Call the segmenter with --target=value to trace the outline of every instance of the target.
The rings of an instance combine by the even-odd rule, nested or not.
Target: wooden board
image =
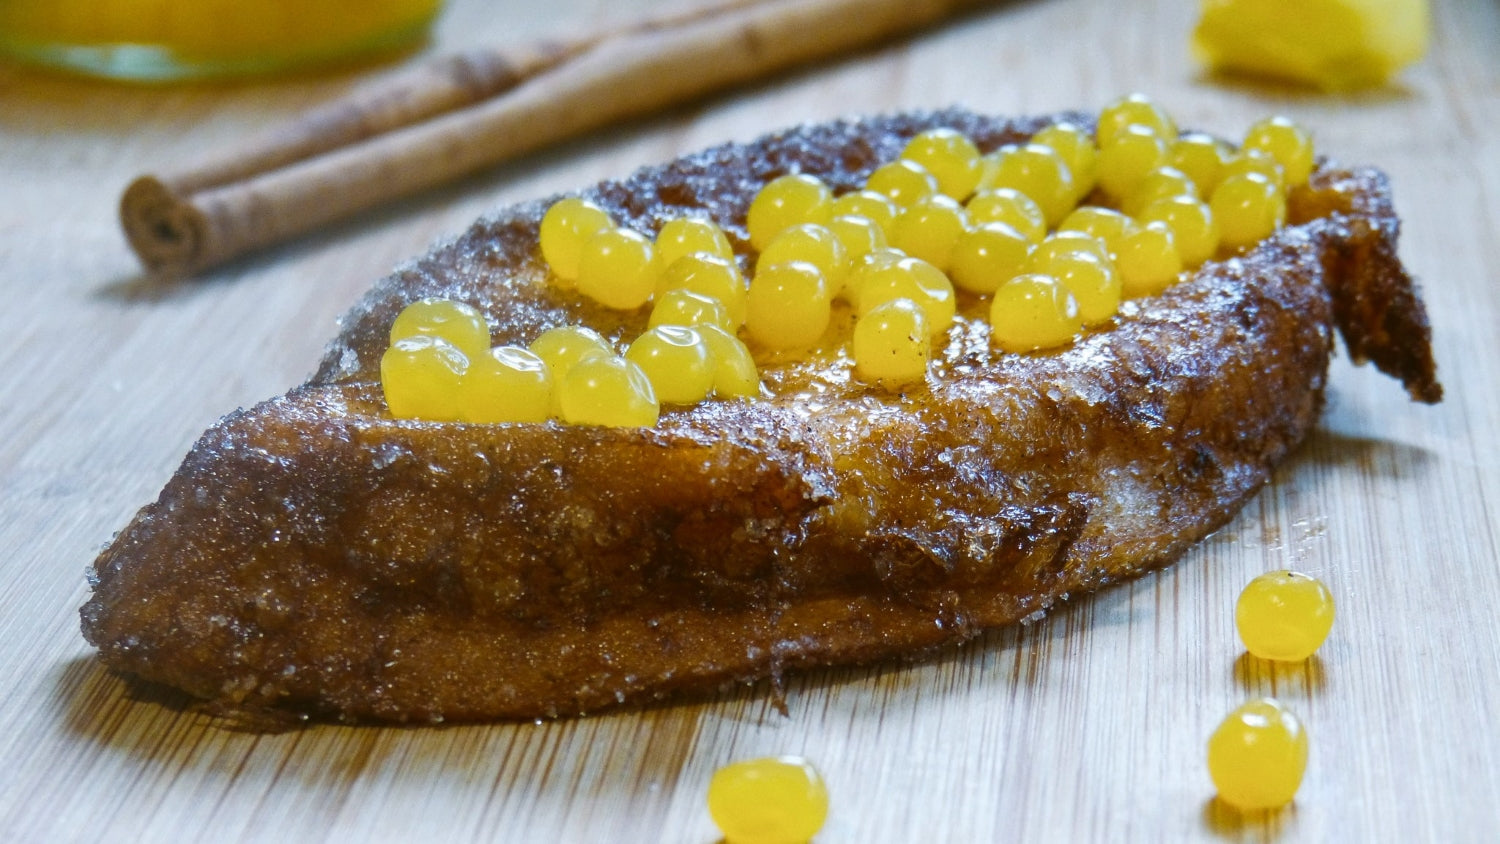
[[[0,841],[715,841],[702,797],[711,771],[731,759],[774,753],[804,753],[826,773],[834,808],[821,841],[1486,841],[1499,826],[1500,604],[1497,312],[1500,283],[1500,7],[1493,2],[1437,3],[1432,56],[1388,89],[1340,97],[1207,80],[1186,49],[1193,2],[1025,0],[923,36],[577,141],[171,289],[144,284],[117,230],[113,206],[124,183],[335,96],[358,81],[359,72],[248,84],[153,89],[112,86],[0,68],[0,659]],[[1390,379],[1337,362],[1324,424],[1240,517],[1170,570],[1071,604],[1038,625],[1002,631],[918,665],[810,672],[791,679],[785,717],[758,687],[693,702],[560,722],[410,729],[321,726],[275,736],[231,732],[160,691],[138,688],[100,669],[77,631],[86,565],[136,508],[152,499],[198,433],[225,412],[280,392],[308,375],[342,311],[377,277],[492,206],[580,186],[725,139],[746,139],[794,121],[953,103],[1010,114],[1093,106],[1135,89],[1151,92],[1189,125],[1232,135],[1263,113],[1282,111],[1309,125],[1328,154],[1388,170],[1406,223],[1402,255],[1425,284],[1448,401],[1437,407],[1413,406]],[[1241,817],[1218,806],[1203,766],[1204,741],[1220,718],[1247,697],[1278,694],[1305,718],[1313,750],[1296,804],[1276,814]],[[1252,575],[1290,566],[1324,577],[1339,601],[1339,621],[1323,651],[1309,664],[1276,668],[1243,655],[1232,626],[1232,601]],[[582,22],[628,18],[653,4],[565,0],[539,5],[455,0],[434,34],[434,50],[557,31]]]

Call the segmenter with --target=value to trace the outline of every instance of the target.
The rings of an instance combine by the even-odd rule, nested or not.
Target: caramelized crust
[[[1005,355],[991,349],[981,301],[961,298],[959,319],[926,384],[894,394],[859,382],[837,341],[849,330],[846,313],[811,356],[763,367],[768,397],[667,411],[655,430],[393,421],[384,410],[376,375],[391,320],[407,302],[435,294],[474,303],[490,316],[495,343],[527,343],[550,326],[582,320],[621,340],[642,330],[645,313],[615,314],[546,285],[535,242],[543,201],[507,211],[382,282],[352,311],[314,379],[285,396],[228,416],[202,437],[155,503],[144,508],[95,563],[95,593],[82,610],[84,634],[108,664],[237,710],[280,710],[353,719],[416,721],[554,716],[771,676],[794,667],[874,661],[962,641],[987,628],[1037,617],[1060,600],[1168,564],[1235,513],[1318,420],[1335,326],[1353,355],[1399,378],[1415,400],[1439,401],[1424,309],[1394,252],[1398,226],[1383,175],[1325,164],[1292,198],[1293,223],[1246,255],[1211,263],[1161,296],[1128,303],[1114,323],[1053,354]],[[719,147],[585,191],[627,225],[651,233],[669,216],[705,212],[728,229],[745,261],[744,211],[758,186],[790,169],[816,173],[838,189],[850,189],[919,130],[943,124],[965,131],[985,149],[1023,138],[1052,119],[1008,121],[949,111],[802,127],[748,144]]]

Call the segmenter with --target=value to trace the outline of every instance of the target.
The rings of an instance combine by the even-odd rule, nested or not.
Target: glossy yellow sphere
[[[727,307],[717,299],[696,291],[677,289],[665,292],[654,304],[647,325],[652,328],[663,325],[675,325],[694,326],[709,324],[717,326],[727,331],[735,331],[742,322],[731,319]],[[748,292],[743,299],[748,302]]]
[[[1072,175],[1062,157],[1050,147],[1034,143],[1013,147],[1001,147],[993,187],[1014,189],[1030,197],[1041,209],[1048,223],[1054,224],[1063,219],[1074,206],[1077,198]]]
[[[959,240],[952,253],[949,275],[955,286],[974,293],[989,294],[1023,270],[1032,247],[1031,241],[1013,227],[1004,223],[995,222],[979,226],[965,233]]]
[[[1088,249],[1058,250],[1044,250],[1045,242],[1032,253],[1027,263],[1027,271],[1054,278],[1072,294],[1077,303],[1079,318],[1085,326],[1100,324],[1114,317],[1118,310],[1122,296],[1121,280],[1112,260]]]
[[[872,190],[864,189],[842,195],[833,201],[832,216],[836,217],[849,215],[863,217],[873,220],[883,230],[888,232],[900,210],[899,206],[886,195]]]
[[[969,218],[963,206],[949,196],[939,193],[916,200],[900,213],[890,231],[890,244],[911,256],[922,259],[943,270],[948,268],[952,252],[958,240],[969,227]]]
[[[818,268],[830,289],[836,291],[842,284],[849,267],[849,256],[840,239],[827,226],[814,224],[801,224],[784,229],[762,250],[756,262],[757,274],[767,267],[799,261],[808,263]]]
[[[746,223],[752,246],[761,251],[780,232],[793,226],[805,223],[825,224],[831,216],[832,192],[819,178],[805,174],[789,174],[774,179],[758,191],[748,210]]]
[[[570,282],[577,278],[579,262],[584,243],[600,231],[613,227],[614,223],[607,212],[590,201],[574,197],[556,201],[544,214],[540,225],[539,240],[543,256],[555,277]]]
[[[1185,196],[1196,199],[1199,195],[1198,188],[1184,172],[1164,164],[1154,169],[1133,185],[1121,202],[1123,212],[1137,217],[1142,210],[1157,200],[1179,196]]]
[[[1142,211],[1137,220],[1142,224],[1160,222],[1166,224],[1172,231],[1174,243],[1185,268],[1195,268],[1213,257],[1219,247],[1220,235],[1218,225],[1209,206],[1204,202],[1188,197],[1179,196],[1158,200]]]
[[[1230,806],[1247,811],[1276,809],[1290,802],[1300,786],[1307,765],[1308,741],[1300,720],[1275,699],[1263,698],[1246,703],[1226,717],[1209,739],[1207,750],[1207,767],[1220,799]]]
[[[1285,174],[1286,187],[1295,187],[1306,183],[1315,163],[1313,139],[1307,131],[1288,118],[1280,116],[1274,116],[1256,122],[1248,130],[1242,146],[1242,150],[1254,150],[1267,153],[1281,165]]]
[[[553,380],[550,370],[542,358],[530,350],[516,346],[505,345],[492,348],[487,353],[471,359],[471,364],[464,377],[462,418],[466,421],[487,424],[500,423],[535,423],[545,421],[553,411]]]
[[[1168,142],[1175,139],[1178,133],[1175,123],[1166,110],[1143,94],[1136,93],[1127,96],[1108,105],[1100,111],[1096,133],[1098,146],[1102,149],[1112,144],[1131,125],[1144,126],[1157,136]]]
[[[1209,135],[1195,132],[1183,134],[1170,143],[1166,165],[1174,168],[1187,175],[1198,189],[1200,199],[1206,199],[1217,185],[1223,168],[1233,155],[1225,143]]]
[[[811,347],[821,338],[831,319],[831,295],[822,272],[815,266],[807,262],[795,261],[759,269],[751,283],[747,299],[746,331],[751,339],[772,350],[789,350]]]
[[[911,299],[899,298],[875,306],[858,318],[853,332],[852,349],[857,374],[863,380],[891,385],[900,385],[924,379],[931,352],[931,340],[925,311]]]
[[[973,192],[980,178],[980,152],[967,136],[950,128],[938,128],[921,132],[907,144],[900,157],[917,162],[935,177],[941,193],[961,202]]]
[[[632,342],[624,355],[625,359],[639,366],[650,381],[658,401],[665,404],[690,405],[704,400],[712,389],[714,371],[708,346],[700,332],[689,326],[663,325],[649,329]]]
[[[382,388],[391,416],[401,419],[420,419],[432,421],[457,421],[463,418],[462,383],[469,366],[469,359],[462,351],[441,337],[432,335],[413,335],[394,341],[383,354],[380,367]]]
[[[966,206],[972,226],[979,226],[993,222],[1001,222],[1010,225],[1034,243],[1041,241],[1047,235],[1047,219],[1041,208],[1032,198],[1013,188],[990,188],[971,197]]]
[[[1008,352],[1022,353],[1061,347],[1070,343],[1083,328],[1077,301],[1069,290],[1053,277],[1039,274],[1022,274],[1001,285],[995,292],[990,311],[993,343]]]
[[[830,220],[828,227],[843,245],[846,253],[851,262],[863,255],[890,246],[886,230],[873,220],[867,217],[856,215],[839,215]]]
[[[441,337],[471,357],[487,352],[490,346],[490,332],[484,316],[475,308],[467,304],[442,298],[429,297],[413,302],[402,309],[393,322],[389,335],[390,342],[421,335]]]
[[[1137,228],[1136,222],[1128,216],[1116,210],[1100,206],[1080,206],[1068,215],[1058,226],[1058,232],[1077,232],[1093,238],[1103,243],[1108,254],[1116,253],[1119,239]]]
[[[937,179],[921,165],[908,159],[898,159],[875,169],[867,179],[866,189],[887,196],[899,209],[909,206],[916,200],[939,192]]]
[[[660,409],[650,380],[638,365],[621,357],[611,355],[588,357],[576,363],[558,383],[556,388],[563,421],[570,424],[615,427],[651,427],[658,421]]]
[[[1284,191],[1287,182],[1285,170],[1281,164],[1267,152],[1253,149],[1243,149],[1230,157],[1220,172],[1220,182],[1232,176],[1247,174],[1259,174]]]
[[[1092,135],[1075,124],[1064,122],[1045,127],[1033,136],[1032,142],[1052,148],[1066,163],[1074,182],[1075,202],[1088,194],[1093,188],[1097,178],[1097,159],[1098,151]]]
[[[1176,281],[1183,269],[1183,262],[1176,247],[1171,229],[1165,223],[1153,222],[1138,228],[1120,239],[1117,246],[1115,264],[1120,280],[1122,295],[1127,298],[1159,294]]]
[[[707,798],[709,813],[724,835],[725,844],[806,844],[822,829],[828,813],[829,799],[827,788],[819,772],[806,760],[799,757],[783,756],[748,760],[731,764],[717,770],[710,781]]]
[[[862,316],[882,304],[904,298],[914,302],[925,312],[930,332],[936,334],[946,332],[953,322],[957,307],[954,287],[947,275],[928,262],[912,257],[902,257],[896,260],[872,262],[861,267],[857,272],[857,278],[850,281],[856,292],[851,302],[857,315]]]
[[[663,297],[670,291],[685,290],[713,299],[723,305],[730,324],[737,326],[743,323],[746,283],[736,264],[730,260],[705,252],[695,252],[681,257],[668,266],[661,276],[657,290],[658,306],[652,310],[655,315]]]
[[[1107,146],[1101,146],[1098,161],[1098,183],[1105,193],[1117,201],[1128,195],[1133,187],[1149,173],[1166,162],[1168,155],[1168,144],[1150,128],[1132,123],[1120,130]]]
[[[1286,213],[1286,201],[1280,189],[1264,176],[1254,172],[1226,177],[1215,190],[1210,201],[1210,209],[1219,228],[1222,244],[1233,249],[1243,249],[1253,246],[1274,232],[1284,221]]]
[[[654,246],[651,240],[633,230],[617,227],[600,231],[585,242],[580,256],[576,284],[579,292],[608,307],[620,310],[633,310],[647,303],[655,292],[661,268],[656,259]]]
[[[1335,610],[1332,594],[1322,582],[1305,574],[1289,571],[1275,571],[1255,577],[1243,590],[1236,604],[1236,624],[1241,639],[1250,653],[1264,659],[1295,662],[1307,659],[1320,647],[1329,633],[1334,620]]]
[[[713,369],[712,392],[715,397],[721,399],[752,398],[760,395],[761,387],[757,366],[749,349],[738,337],[717,326],[704,324],[696,326],[709,351]]]
[[[678,217],[667,221],[658,232],[655,242],[658,257],[663,266],[669,266],[683,256],[696,253],[708,253],[732,262],[734,255],[731,244],[722,229],[711,220],[697,217]]]

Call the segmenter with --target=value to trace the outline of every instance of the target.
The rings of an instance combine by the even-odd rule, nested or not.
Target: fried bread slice
[[[1290,224],[1246,254],[1209,263],[1159,296],[1128,302],[1114,321],[1059,352],[1015,356],[992,349],[980,301],[967,297],[925,384],[893,392],[851,378],[852,362],[836,341],[849,319],[836,320],[829,342],[801,358],[763,365],[765,397],[666,411],[656,428],[482,425],[391,419],[377,379],[390,324],[403,305],[433,295],[469,302],[487,314],[495,343],[526,343],[553,325],[583,322],[618,340],[640,332],[646,315],[610,311],[548,284],[536,243],[544,201],[505,210],[378,284],[351,312],[314,378],[286,395],[229,415],[202,436],[156,502],[145,507],[95,562],[82,628],[108,665],[240,711],[276,710],[348,719],[417,722],[568,715],[819,666],[913,655],[1040,615],[1060,601],[1168,564],[1232,516],[1318,421],[1335,329],[1353,356],[1397,377],[1417,401],[1440,400],[1424,309],[1395,252],[1399,225],[1384,175],[1325,162],[1290,198]],[[1061,116],[1010,121],[951,110],[804,126],[741,145],[723,145],[583,192],[626,225],[648,233],[689,208],[724,225],[747,261],[744,213],[757,188],[783,172],[813,172],[838,190],[852,188],[921,129],[949,125],[988,149],[1023,139]]]

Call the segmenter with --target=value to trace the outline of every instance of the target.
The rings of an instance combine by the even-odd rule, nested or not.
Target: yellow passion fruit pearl
[[[867,180],[866,189],[886,196],[899,208],[907,207],[918,199],[937,193],[939,189],[937,179],[921,165],[908,159],[899,159],[874,169]]]
[[[873,220],[881,229],[887,232],[901,209],[886,195],[872,190],[864,189],[846,194],[834,200],[832,207],[832,216],[859,216]]]
[[[1013,188],[1034,200],[1043,212],[1049,225],[1058,222],[1070,211],[1076,200],[1072,175],[1062,157],[1050,147],[1034,143],[1030,143],[1017,147],[1003,147],[1000,151],[993,187]]]
[[[978,226],[993,222],[1002,222],[1012,226],[1034,243],[1042,240],[1047,232],[1047,219],[1041,208],[1032,198],[1013,188],[993,188],[981,192],[972,197],[966,205],[971,225]]]
[[[580,257],[577,284],[579,292],[611,308],[622,310],[634,310],[649,301],[655,291],[660,269],[652,242],[641,234],[625,228],[610,228],[597,233],[585,243]]]
[[[1182,172],[1190,178],[1199,191],[1199,198],[1206,198],[1219,181],[1223,167],[1227,164],[1232,154],[1227,145],[1211,136],[1200,133],[1187,133],[1170,142],[1166,164]]]
[[[753,340],[773,350],[787,350],[811,347],[820,339],[831,319],[831,296],[822,272],[814,265],[803,261],[772,265],[760,270],[752,281],[747,298],[746,331]]]
[[[1040,274],[1022,274],[1003,284],[996,290],[991,303],[990,318],[993,342],[1005,351],[1019,353],[1059,347],[1069,344],[1082,328],[1077,301],[1069,290],[1054,278]]]
[[[828,227],[844,246],[845,252],[851,261],[870,252],[889,247],[889,242],[885,231],[878,223],[867,217],[856,215],[839,215],[830,220]]]
[[[900,157],[917,162],[934,176],[942,193],[956,200],[963,200],[973,192],[980,178],[980,153],[972,141],[960,132],[949,128],[938,128],[920,133],[908,142]]]
[[[1253,246],[1274,232],[1285,221],[1286,201],[1277,186],[1264,176],[1256,173],[1246,173],[1226,177],[1215,190],[1210,201],[1210,209],[1219,227],[1222,243],[1230,248],[1237,249]]]
[[[787,229],[776,236],[763,250],[757,260],[757,271],[770,266],[798,261],[809,263],[818,268],[830,288],[836,290],[841,284],[848,267],[848,255],[838,237],[827,226],[812,224],[801,224]]]
[[[915,201],[899,215],[890,232],[890,243],[910,255],[927,261],[940,269],[947,269],[952,251],[959,238],[970,227],[966,211],[957,201],[944,194],[934,194]]]
[[[389,338],[391,342],[420,335],[441,337],[470,356],[477,356],[490,348],[489,327],[484,317],[478,310],[467,304],[442,298],[424,298],[408,305],[398,314],[391,327]]]
[[[608,213],[593,203],[580,198],[565,198],[554,203],[543,216],[540,226],[539,241],[543,256],[555,276],[566,281],[577,279],[579,262],[583,246],[593,235],[614,225]]]
[[[819,178],[804,174],[791,174],[776,178],[763,187],[753,199],[748,211],[746,223],[752,246],[762,251],[778,233],[801,223],[825,224],[831,215],[832,192]]]
[[[462,415],[465,421],[484,424],[499,423],[533,423],[545,421],[553,411],[552,398],[553,386],[551,373],[542,358],[531,351],[517,346],[506,345],[496,347],[473,359],[464,377]]]
[[[931,340],[925,312],[912,299],[900,298],[878,305],[859,317],[855,325],[852,340],[852,351],[858,375],[864,380],[896,385],[922,380],[931,354]]]
[[[724,307],[729,322],[736,326],[743,322],[746,286],[737,266],[730,261],[707,252],[697,252],[681,257],[668,266],[658,285],[658,302],[670,291],[685,290],[716,300]]]
[[[862,316],[881,304],[901,298],[909,299],[918,304],[927,316],[929,329],[933,334],[945,332],[952,323],[956,313],[956,298],[952,282],[943,272],[928,262],[912,257],[904,257],[897,260],[867,265],[861,269],[859,278],[852,283],[857,285],[856,300],[852,303],[858,315]]]
[[[723,834],[726,844],[802,844],[811,840],[822,827],[827,817],[829,800],[826,786],[820,774],[808,761],[799,757],[782,756],[737,762],[716,770],[709,784],[707,802],[710,815]]]
[[[658,232],[655,243],[658,256],[664,266],[669,266],[681,257],[696,253],[708,253],[732,262],[734,255],[731,244],[722,229],[710,220],[694,217],[677,217],[666,222]]]
[[[381,361],[381,382],[387,405],[393,417],[403,419],[422,419],[432,421],[456,421],[462,418],[461,389],[463,378],[469,367],[469,359],[462,351],[443,338],[431,335],[414,335],[394,341],[383,354]]]
[[[1100,112],[1097,131],[1098,145],[1101,149],[1110,145],[1132,124],[1147,127],[1152,133],[1166,141],[1175,139],[1178,133],[1175,123],[1165,110],[1145,95],[1137,93],[1127,96],[1108,105]]]
[[[1066,164],[1073,179],[1075,201],[1091,192],[1097,177],[1097,149],[1092,136],[1080,127],[1071,123],[1064,122],[1045,127],[1033,136],[1032,142],[1051,148],[1059,155]]]
[[[1148,174],[1166,161],[1168,154],[1167,143],[1148,127],[1132,124],[1118,131],[1107,146],[1101,146],[1098,164],[1098,182],[1106,193],[1118,200],[1128,195],[1132,188]]]
[[[1159,294],[1175,281],[1183,269],[1183,263],[1174,242],[1171,229],[1164,223],[1154,222],[1137,229],[1123,237],[1118,244],[1116,262],[1123,296],[1130,298]]]
[[[731,319],[727,307],[716,299],[696,291],[676,289],[665,293],[655,303],[648,321],[648,327],[654,328],[661,325],[675,325],[694,326],[706,324],[715,325],[727,331],[734,331],[741,322]],[[748,303],[748,292],[743,300]]]
[[[1226,717],[1209,739],[1207,750],[1208,771],[1222,801],[1240,810],[1266,810],[1279,808],[1292,800],[1302,781],[1308,757],[1308,741],[1300,720],[1275,699],[1265,698],[1246,703]]]
[[[562,419],[569,424],[615,427],[649,427],[655,425],[659,417],[659,405],[650,380],[638,365],[617,355],[589,357],[576,363],[558,383],[557,390]]]
[[[1143,224],[1158,222],[1166,224],[1172,231],[1174,244],[1185,267],[1194,268],[1213,257],[1219,245],[1220,235],[1217,223],[1208,205],[1191,197],[1179,196],[1158,200],[1147,207],[1139,216],[1139,222]]]
[[[692,327],[665,325],[652,328],[637,338],[625,352],[625,359],[639,366],[650,381],[659,403],[689,405],[702,401],[709,393],[713,385],[713,369],[708,348],[701,334]]]
[[[1257,122],[1249,127],[1241,149],[1264,152],[1276,160],[1284,170],[1286,187],[1295,187],[1305,184],[1314,166],[1314,151],[1312,138],[1306,131],[1289,119],[1281,116],[1273,116]]]
[[[1031,241],[1010,225],[996,222],[983,225],[966,232],[959,240],[953,251],[949,275],[955,285],[973,293],[990,294],[1003,283],[1022,271],[1032,247]]]
[[[721,399],[752,398],[760,395],[760,382],[757,367],[750,351],[738,337],[715,325],[704,324],[696,326],[709,351],[713,369],[713,394]]]
[[[1263,659],[1297,662],[1307,659],[1318,649],[1326,638],[1334,621],[1335,609],[1331,593],[1321,581],[1307,575],[1290,571],[1274,571],[1255,578],[1243,590],[1236,604],[1236,624],[1241,639],[1250,653]]]

